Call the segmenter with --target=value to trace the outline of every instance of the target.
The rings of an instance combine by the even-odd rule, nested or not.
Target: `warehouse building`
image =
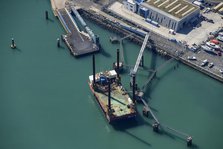
[[[153,22],[157,22],[158,24],[173,30],[178,31],[188,24],[192,23],[196,21],[199,15],[200,11],[199,7],[196,6],[184,0],[148,0],[144,2],[139,0],[135,1],[136,8],[138,8],[139,9],[135,11],[140,15],[153,21]]]

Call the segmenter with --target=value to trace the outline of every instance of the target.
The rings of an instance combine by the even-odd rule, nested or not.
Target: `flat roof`
[[[195,11],[199,9],[200,8],[184,0],[149,0],[143,3],[144,6],[150,6],[154,7],[171,15],[175,17],[180,19]]]

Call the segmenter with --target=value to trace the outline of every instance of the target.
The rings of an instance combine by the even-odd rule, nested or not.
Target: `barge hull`
[[[99,96],[95,92],[92,86],[91,87],[91,83],[88,83],[90,88],[96,99],[96,100],[105,116],[109,123],[116,121],[126,120],[127,119],[131,119],[136,117],[136,112],[128,114],[121,116],[112,116],[112,117],[108,114],[106,105],[102,105],[104,104],[100,102]]]

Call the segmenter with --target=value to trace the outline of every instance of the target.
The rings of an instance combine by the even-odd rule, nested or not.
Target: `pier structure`
[[[146,45],[148,41],[150,35],[149,34],[148,32],[145,37],[141,48],[137,59],[136,63],[132,72],[130,73],[135,74],[136,74],[141,61],[144,51],[146,47]]]
[[[145,101],[145,100],[141,98],[140,100],[141,100],[144,106],[143,109],[143,114],[146,118],[147,117],[151,116],[154,121],[153,125],[152,123],[153,131],[155,132],[159,132],[160,130],[169,131],[170,131],[178,136],[183,138],[187,142],[187,146],[192,146],[192,137],[188,134],[186,133],[175,129],[160,123],[160,122],[153,112],[152,110]]]
[[[183,45],[176,43],[172,42],[168,39],[163,36],[145,28],[144,27],[134,23],[113,13],[105,8],[103,11],[105,12],[98,11],[94,12],[94,10],[83,10],[84,14],[84,16],[99,24],[99,25],[123,35],[126,36],[131,33],[135,33],[133,35],[127,38],[129,39],[129,40],[134,42],[137,44],[142,44],[143,40],[142,35],[140,35],[141,34],[145,34],[145,30],[150,32],[150,41],[154,42],[153,43],[153,46],[157,48],[156,49],[157,53],[161,54],[161,55],[169,57],[173,57],[183,63],[207,75],[221,82],[223,82],[223,75],[220,75],[202,67],[190,61],[188,61],[186,57],[188,52],[187,48]],[[140,30],[140,34],[138,34],[134,32],[138,31]],[[90,15],[90,14],[94,14],[95,15]],[[137,27],[137,30],[136,29],[135,27]],[[107,13],[108,11],[109,15]]]
[[[135,86],[134,83],[135,85],[135,80],[136,74],[138,70],[140,63],[142,59],[143,54],[147,44],[150,34],[148,33],[146,33],[144,40],[142,45],[138,56],[134,67],[132,70],[130,70],[131,79],[130,86],[132,85],[133,86],[133,90],[135,90]],[[135,98],[135,91],[133,94]]]
[[[67,33],[66,35],[63,35],[63,39],[70,50],[71,54],[75,56],[78,56],[99,51],[99,47],[93,42],[92,42],[91,38],[87,33],[83,32],[80,31],[75,21],[72,17],[71,15],[66,8],[62,8],[57,10],[58,17],[63,26]]]
[[[74,6],[71,6],[71,9],[72,11],[78,19],[83,27],[84,27],[86,31],[90,37],[92,41],[96,44],[98,44],[98,40],[96,36],[93,32],[87,25],[79,13]]]
[[[138,35],[128,30],[122,28],[119,23],[115,22],[105,17],[106,16],[99,15],[88,10],[89,11],[82,10],[84,16],[87,18],[91,19],[100,25],[121,34],[122,35],[127,36],[129,40],[133,41],[138,44],[142,44],[143,43],[143,39],[141,35]],[[153,125],[153,129],[155,132],[159,132],[161,129],[166,131],[170,131],[175,134],[184,138],[187,143],[188,147],[192,145],[192,138],[191,136],[187,134],[167,126],[160,123],[160,122],[151,109],[148,105],[144,100],[145,99],[141,98],[140,99],[144,105],[145,108],[148,114],[147,118],[148,117],[151,115],[154,121]],[[166,53],[165,55],[169,57],[174,57],[170,60],[169,60],[164,64],[157,68],[157,71],[161,70],[164,66],[175,59],[179,60],[179,56],[181,56],[181,54],[175,52],[175,50],[172,50],[171,46],[166,46],[165,43],[160,43],[162,44],[156,43],[155,42],[154,46],[160,49],[167,49]],[[135,94],[136,91],[134,86],[130,92],[133,94],[133,102],[134,101],[136,93]],[[154,76],[150,78],[154,78],[156,70],[149,70],[150,72],[154,72]],[[124,47],[120,48],[120,52],[122,53],[123,49],[123,48]],[[154,38],[153,33],[152,34],[150,40]],[[145,46],[151,48],[151,45],[146,44],[148,45]],[[132,78],[134,78],[133,80],[135,80],[135,77],[133,74]],[[134,85],[135,86],[135,81],[133,81]],[[129,36],[127,35],[131,34],[133,35]],[[129,66],[127,67],[133,67],[131,66],[127,65]],[[121,43],[120,46],[123,46]],[[143,32],[144,34],[145,32],[145,31]],[[145,33],[144,35],[145,38]],[[167,50],[169,49],[170,51]],[[138,65],[138,67],[137,70],[139,67]]]

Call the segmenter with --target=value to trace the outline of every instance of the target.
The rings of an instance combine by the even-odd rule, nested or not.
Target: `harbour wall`
[[[221,76],[205,69],[204,68],[193,63],[189,61],[185,58],[182,56],[186,53],[187,49],[182,45],[177,43],[174,43],[165,38],[150,31],[150,35],[149,44],[147,44],[147,47],[153,49],[160,54],[168,57],[172,57],[181,62],[215,79],[221,82],[223,82],[223,76]],[[117,33],[120,35],[125,36],[126,36],[133,33],[129,31],[120,26],[120,24],[112,20],[107,18],[104,16],[92,11],[93,10],[85,10],[81,9],[80,12],[83,16],[84,17],[93,21],[99,25],[107,29]],[[141,36],[136,34],[131,35],[133,36],[128,37],[129,40],[134,42],[139,45],[143,44],[144,37]],[[140,28],[145,31],[147,30],[142,28]],[[132,26],[131,22],[127,22],[130,23]]]

